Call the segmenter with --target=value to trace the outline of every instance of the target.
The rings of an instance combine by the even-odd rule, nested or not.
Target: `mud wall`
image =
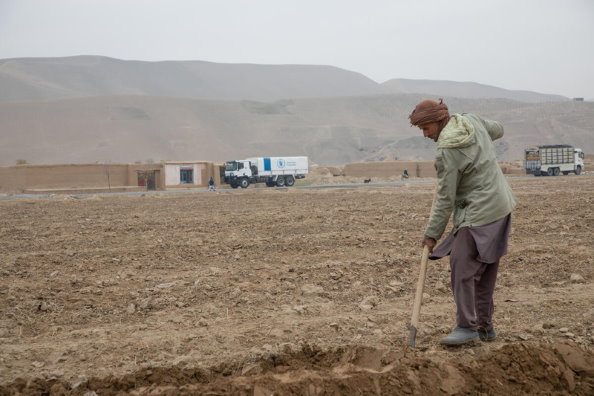
[[[400,177],[406,168],[411,177],[428,178],[436,178],[436,173],[433,161],[386,161],[384,162],[377,162],[355,163],[345,165],[341,173],[345,176],[358,177]],[[503,174],[518,175],[524,174],[525,172],[521,165],[510,163],[500,163]],[[335,176],[335,172],[330,171]]]
[[[61,165],[20,165],[0,168],[0,192],[20,192],[24,190],[39,189],[68,188],[85,188],[96,187],[123,186],[129,185],[128,164],[63,164]]]
[[[500,167],[501,167],[503,173],[509,175],[523,175],[526,173],[524,168],[520,165],[509,163],[500,163]]]
[[[221,164],[209,162],[203,169],[203,179],[207,185],[210,177],[212,174],[216,187],[225,183],[221,178],[221,171],[224,175],[225,164]]]
[[[24,180],[25,168],[14,166],[9,167],[0,167],[0,192],[5,193],[13,193],[18,192],[23,190],[25,185]]]
[[[432,178],[436,177],[436,174],[433,161],[386,161],[384,162],[351,163],[344,166],[343,173],[345,176],[356,177],[400,177],[403,173],[404,169],[407,169],[410,177]]]

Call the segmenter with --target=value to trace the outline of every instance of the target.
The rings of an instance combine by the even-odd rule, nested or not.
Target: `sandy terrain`
[[[68,196],[0,201],[0,394],[207,394],[281,395],[364,394],[594,394],[594,179],[593,175],[511,180],[519,201],[513,220],[511,250],[502,263],[496,294],[495,324],[500,337],[494,342],[449,349],[438,346],[438,340],[452,329],[455,307],[450,294],[448,260],[430,262],[416,350],[405,347],[421,251],[418,241],[428,217],[434,186],[428,183],[389,187],[366,186],[362,188],[265,190],[133,196],[106,196],[77,199]]]

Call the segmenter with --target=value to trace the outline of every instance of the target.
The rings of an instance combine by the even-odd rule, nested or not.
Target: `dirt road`
[[[427,184],[349,189],[239,191],[191,194],[73,198],[68,196],[0,201],[0,394],[117,394],[301,394],[515,394],[530,393],[593,394],[594,382],[594,176],[566,177],[510,181],[519,203],[514,214],[510,253],[503,259],[496,294],[495,324],[500,336],[495,342],[445,350],[437,341],[452,329],[455,307],[450,293],[448,260],[430,262],[416,350],[405,348],[420,257],[419,238],[428,218],[434,186]]]

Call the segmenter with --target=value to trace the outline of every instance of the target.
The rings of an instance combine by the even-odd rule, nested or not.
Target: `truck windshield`
[[[539,150],[537,149],[526,149],[525,152],[525,160],[532,161],[536,160],[540,160],[539,154]]]
[[[235,161],[230,161],[226,162],[225,170],[228,171],[234,171],[238,170],[238,163]]]

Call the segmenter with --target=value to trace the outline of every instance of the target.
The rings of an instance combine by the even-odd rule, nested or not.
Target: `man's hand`
[[[422,239],[422,246],[428,246],[430,254],[431,253],[432,253],[435,246],[436,246],[437,242],[435,239],[429,237],[423,236]]]

